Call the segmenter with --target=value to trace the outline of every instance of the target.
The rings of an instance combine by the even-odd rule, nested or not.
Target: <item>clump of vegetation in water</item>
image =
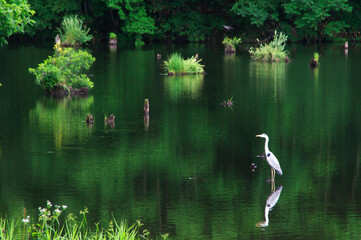
[[[57,205],[53,206],[51,202],[47,200],[47,205],[45,208],[39,207],[39,214],[37,220],[33,220],[29,215],[22,220],[23,224],[19,224],[19,221],[17,221],[0,218],[0,239],[4,240],[23,239],[28,239],[49,240],[53,239],[74,240],[78,240],[82,239],[86,240],[97,239],[113,239],[132,240],[149,239],[150,232],[144,228],[144,225],[139,221],[131,226],[128,226],[124,220],[119,223],[114,219],[107,228],[101,228],[97,223],[93,228],[88,225],[86,215],[88,213],[88,209],[79,212],[82,216],[78,219],[73,213],[68,214],[66,218],[61,217],[62,213],[66,211],[67,207],[66,205],[59,206]],[[167,239],[169,234],[161,235],[162,239]]]
[[[319,64],[319,54],[318,52],[314,52],[314,55],[312,59],[310,60],[309,65],[310,67],[314,68],[318,66]]]
[[[29,68],[29,72],[35,75],[36,78],[35,83],[43,88],[47,92],[51,92],[59,90],[65,90],[69,92],[73,89],[77,89],[84,88],[91,89],[94,85],[92,81],[90,81],[89,77],[82,72],[89,69],[96,59],[90,54],[85,51],[81,50],[77,50],[72,48],[66,48],[62,49],[58,44],[55,45],[55,52],[53,56],[49,56],[44,62],[39,64],[37,68]]]
[[[61,24],[61,28],[59,30],[62,43],[62,45],[69,46],[73,46],[88,42],[89,41],[93,38],[89,33],[90,29],[84,29],[83,26],[83,21],[75,15],[71,15],[73,16],[65,16]]]
[[[116,39],[117,37],[115,33],[114,32],[110,32],[109,35],[109,39]]]
[[[201,59],[199,59],[195,56],[190,57],[192,58],[184,59],[180,54],[176,53],[172,54],[168,60],[169,61],[164,61],[164,65],[165,69],[168,73],[168,75],[175,75],[194,74],[199,74],[204,73],[204,65],[200,64]]]
[[[114,32],[110,32],[109,35],[109,44],[112,45],[116,45],[117,43],[117,36]]]
[[[236,52],[236,45],[240,44],[242,42],[241,38],[234,37],[233,39],[229,38],[230,37],[225,37],[222,42],[225,48],[225,50],[224,50],[226,54],[235,54]]]
[[[252,46],[249,50],[250,56],[251,54],[251,59],[255,61],[266,62],[288,62],[289,60],[288,55],[288,51],[285,50],[285,47],[288,37],[284,34],[282,32],[278,33],[275,30],[273,41],[268,44],[262,44],[258,47],[254,49]]]

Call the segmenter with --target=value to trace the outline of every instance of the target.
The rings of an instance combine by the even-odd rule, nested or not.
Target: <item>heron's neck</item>
[[[265,153],[267,154],[269,151],[268,145],[269,139],[267,136],[265,143]]]
[[[268,226],[269,220],[268,216],[269,214],[269,207],[266,206],[265,209],[265,221],[267,224]]]

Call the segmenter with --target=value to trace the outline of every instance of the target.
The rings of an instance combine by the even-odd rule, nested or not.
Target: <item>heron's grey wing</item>
[[[266,205],[271,211],[274,206],[275,206],[279,199],[283,186],[279,186],[281,187],[278,187],[276,191],[270,194],[268,198],[267,197]]]
[[[269,152],[267,155],[267,160],[271,167],[275,169],[278,173],[280,175],[284,174],[283,173],[281,168],[279,162],[276,157],[272,152]]]

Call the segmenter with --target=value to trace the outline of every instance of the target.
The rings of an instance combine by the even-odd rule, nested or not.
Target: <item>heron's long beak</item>
[[[263,137],[260,135],[256,135],[256,137]]]

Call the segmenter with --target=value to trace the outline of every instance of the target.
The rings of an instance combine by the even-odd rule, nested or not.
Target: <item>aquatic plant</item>
[[[61,40],[63,45],[74,46],[78,44],[85,43],[89,41],[93,38],[93,36],[89,34],[90,29],[83,29],[83,21],[76,15],[69,15],[71,16],[66,16],[64,17],[60,28],[58,29],[60,34]]]
[[[185,60],[183,58],[179,53],[174,53],[176,54],[172,54],[168,60],[169,61],[164,61],[164,67],[165,69],[168,73],[168,75],[174,75],[191,74],[195,74],[204,73],[204,65],[201,65],[200,62],[201,60],[194,56]]]
[[[314,52],[313,59],[312,57],[309,63],[309,66],[313,68],[317,67],[319,64],[319,54],[318,52]]]
[[[55,52],[53,56],[49,56],[44,62],[39,64],[37,68],[29,68],[29,72],[35,75],[36,78],[35,83],[40,86],[46,91],[52,91],[58,89],[63,89],[69,91],[73,88],[86,88],[91,89],[95,85],[90,80],[88,76],[83,73],[86,70],[88,70],[95,60],[92,55],[82,50],[76,50],[72,48],[67,48],[63,49],[59,46],[55,44]]]
[[[115,33],[114,32],[110,32],[109,35],[109,39],[116,39],[117,37]]]
[[[110,222],[107,228],[101,228],[98,223],[93,227],[89,227],[86,216],[89,213],[87,208],[80,212],[81,217],[78,219],[74,214],[70,213],[65,217],[60,216],[67,210],[67,206],[63,205],[62,206],[58,205],[53,206],[51,202],[47,201],[46,207],[39,207],[39,212],[38,219],[34,221],[28,216],[22,220],[23,224],[19,224],[19,221],[17,221],[0,218],[0,239],[4,240],[23,239],[51,240],[55,239],[70,240],[107,239],[132,240],[149,239],[150,231],[145,229],[143,223],[138,221],[130,227],[124,219],[119,223],[114,219]],[[167,233],[160,236],[164,239],[169,238]]]
[[[313,57],[316,62],[318,62],[319,58],[319,53],[318,52],[314,52],[314,57]]]
[[[236,45],[240,44],[242,42],[240,38],[235,37],[232,39],[226,36],[223,40],[222,43],[224,45],[225,49],[225,53],[232,54],[234,54],[236,51]]]
[[[275,30],[273,40],[268,44],[262,44],[258,47],[254,49],[252,46],[249,50],[249,52],[252,60],[256,61],[267,62],[278,62],[285,61],[285,62],[289,61],[288,55],[288,51],[285,50],[285,47],[287,40],[288,37],[284,34],[282,32],[278,33]]]

